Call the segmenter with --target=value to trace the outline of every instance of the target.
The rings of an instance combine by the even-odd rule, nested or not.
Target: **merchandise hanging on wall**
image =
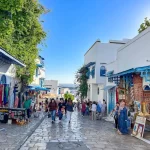
[[[0,84],[0,108],[3,104],[3,86],[4,85]]]

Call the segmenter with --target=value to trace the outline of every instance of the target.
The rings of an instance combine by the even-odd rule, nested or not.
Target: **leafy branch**
[[[87,97],[88,86],[87,81],[88,77],[87,79],[86,72],[87,74],[88,70],[87,68],[83,66],[83,67],[80,68],[77,72],[75,78],[76,76],[76,80],[78,84],[79,83],[78,93],[81,97],[81,99],[85,99],[83,98]]]

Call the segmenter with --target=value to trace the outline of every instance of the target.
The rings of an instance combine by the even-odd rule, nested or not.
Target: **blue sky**
[[[47,33],[47,37],[45,41],[47,47],[42,47],[42,51],[39,53],[45,58],[46,76],[47,79],[59,80],[59,83],[74,83],[75,73],[84,63],[84,54],[95,41],[99,38],[102,42],[106,42],[111,39],[119,40],[125,38],[132,38],[138,34],[138,29],[140,25],[143,21],[145,17],[150,18],[150,0],[88,0],[40,0],[41,3],[47,8],[51,10],[51,12],[41,17],[45,21],[43,25],[44,29]]]

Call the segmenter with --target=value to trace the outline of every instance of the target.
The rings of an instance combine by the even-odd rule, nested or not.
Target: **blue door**
[[[108,112],[109,113],[114,109],[115,105],[115,88],[114,88],[112,89],[111,89],[108,91],[109,95],[109,104],[108,107],[109,105]]]

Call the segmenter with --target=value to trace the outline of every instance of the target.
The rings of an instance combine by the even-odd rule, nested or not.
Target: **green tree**
[[[87,74],[88,70],[87,68],[83,66],[84,67],[82,67],[77,71],[76,75],[76,79],[77,83],[79,83],[78,91],[78,95],[82,96],[81,97],[81,99],[83,99],[87,97],[88,86],[87,81],[88,77],[87,79],[86,72]]]
[[[74,95],[73,95],[70,93],[65,93],[64,95],[64,99],[68,99],[66,100],[71,99],[73,102],[74,99]]]
[[[149,27],[150,27],[150,19],[146,18],[144,19],[144,23],[141,24],[139,29],[138,30],[139,34],[140,33]]]
[[[32,82],[34,73],[36,68],[35,60],[38,56],[39,52],[38,44],[42,44],[42,42],[46,36],[46,34],[43,30],[40,20],[40,16],[48,11],[40,4],[38,0],[0,0],[0,46],[2,47],[8,52],[15,57],[20,60],[25,64],[26,64],[26,67],[24,68],[17,67],[17,75],[25,85],[31,82]]]

